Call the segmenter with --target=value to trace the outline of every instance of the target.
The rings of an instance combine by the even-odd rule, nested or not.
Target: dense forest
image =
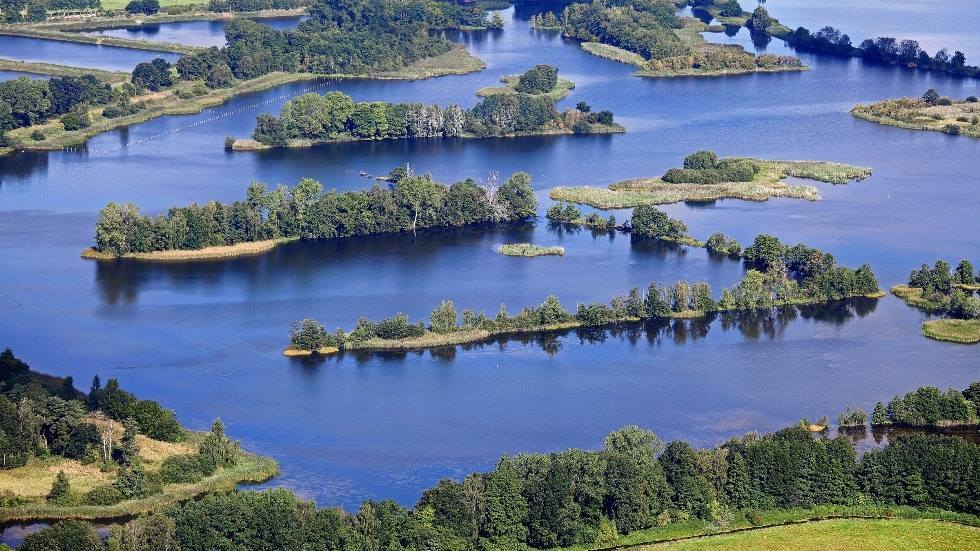
[[[424,492],[415,507],[406,508],[391,500],[366,500],[354,514],[337,509],[320,509],[285,490],[212,494],[159,513],[136,519],[111,530],[109,546],[124,551],[155,549],[205,550],[218,549],[255,549],[498,550],[612,543],[619,534],[689,520],[703,521],[708,529],[724,530],[735,522],[761,523],[767,510],[809,507],[824,504],[852,505],[869,504],[933,507],[973,514],[980,513],[980,446],[956,437],[917,434],[898,436],[885,447],[867,452],[859,461],[848,437],[815,437],[800,425],[764,435],[750,433],[714,448],[696,449],[684,441],[663,442],[650,430],[629,426],[608,434],[598,452],[573,449],[555,453],[503,456],[491,472],[470,474],[461,480],[444,479]],[[107,547],[88,525],[67,521],[27,537],[22,551],[57,549],[102,550]]]
[[[559,114],[553,99],[522,93],[502,93],[488,96],[471,109],[465,110],[455,104],[445,107],[417,103],[357,102],[341,92],[334,91],[323,95],[312,93],[302,95],[284,103],[278,118],[269,114],[259,114],[252,138],[264,145],[285,146],[292,140],[307,140],[315,142],[343,140],[370,140],[442,137],[478,137],[528,135],[543,133],[571,133],[584,134],[611,129],[614,124],[613,114],[607,110],[595,113],[574,108]]]
[[[316,320],[307,319],[294,323],[290,331],[290,348],[297,350],[314,351],[326,348],[353,349],[383,346],[385,341],[431,336],[436,344],[443,343],[447,335],[476,330],[492,334],[546,330],[555,328],[604,326],[622,322],[696,316],[714,312],[755,309],[794,304],[810,304],[879,294],[878,281],[868,265],[853,269],[837,265],[832,255],[805,245],[785,246],[775,237],[762,234],[741,255],[749,268],[742,280],[731,289],[724,289],[716,300],[708,283],[680,281],[668,286],[653,282],[644,290],[634,287],[625,295],[615,297],[608,303],[579,303],[574,312],[565,308],[556,296],[548,296],[539,307],[526,307],[512,316],[503,304],[494,317],[467,309],[459,315],[453,302],[447,299],[431,312],[428,325],[422,322],[411,323],[404,313],[376,322],[362,317],[349,333],[339,328],[331,334]],[[686,236],[686,225],[651,206],[635,208],[629,225],[635,238],[657,238],[673,240]],[[717,239],[727,242],[723,235]]]
[[[192,249],[279,238],[325,239],[407,231],[416,229],[527,221],[534,218],[537,204],[527,173],[516,173],[500,184],[493,173],[482,186],[469,179],[448,186],[435,182],[430,175],[405,175],[390,187],[375,186],[366,191],[324,192],[322,185],[311,178],[302,180],[293,188],[282,186],[270,191],[261,183],[250,184],[245,200],[224,204],[216,202],[173,208],[166,214],[153,217],[142,215],[136,205],[111,203],[101,210],[95,233],[96,250],[116,255],[156,251]]]

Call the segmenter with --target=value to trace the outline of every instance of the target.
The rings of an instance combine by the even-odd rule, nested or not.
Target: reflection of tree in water
[[[732,37],[736,36],[741,29],[741,27],[734,25],[726,25],[724,29],[725,36]]]
[[[765,51],[772,39],[771,35],[767,33],[763,32],[751,32],[750,35],[753,44],[758,51]]]
[[[37,171],[46,176],[49,159],[49,153],[45,151],[20,151],[0,157],[0,184],[9,183],[13,179],[19,179],[29,177]]]

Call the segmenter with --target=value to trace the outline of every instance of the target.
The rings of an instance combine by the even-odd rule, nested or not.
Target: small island
[[[610,60],[638,66],[637,76],[650,77],[720,76],[760,72],[800,71],[809,69],[796,57],[767,54],[755,55],[736,45],[721,45],[708,43],[700,33],[707,31],[721,31],[722,27],[712,28],[696,18],[677,16],[675,6],[668,2],[649,2],[630,5],[628,12],[617,6],[607,6],[605,2],[574,3],[565,8],[561,19],[563,35],[581,40],[583,49],[589,53]]]
[[[563,112],[556,110],[554,93],[559,84],[546,83],[525,88],[533,91],[547,89],[553,92],[528,93],[500,91],[488,94],[473,108],[465,110],[457,105],[443,106],[418,103],[356,102],[344,93],[335,91],[322,95],[315,93],[304,94],[285,103],[278,117],[270,114],[259,114],[251,139],[231,141],[225,145],[236,151],[250,151],[281,147],[307,147],[317,144],[360,141],[431,138],[475,138],[578,134],[604,134],[626,132],[622,126],[614,122],[614,115],[609,111],[592,112],[591,106],[583,102]],[[557,80],[556,70],[552,75]]]
[[[469,179],[449,185],[438,183],[428,174],[416,175],[408,168],[399,167],[386,178],[394,185],[377,184],[369,190],[344,192],[326,191],[318,181],[306,178],[290,189],[284,186],[269,191],[263,183],[254,183],[247,188],[245,199],[226,204],[214,201],[169,209],[165,215],[150,216],[142,214],[136,205],[110,203],[100,211],[95,230],[95,246],[84,251],[82,257],[99,261],[126,259],[165,262],[211,260],[264,253],[279,245],[301,239],[338,239],[427,229],[528,222],[534,219],[537,203],[529,174],[517,172],[502,183],[497,183],[495,175],[482,186]]]
[[[921,325],[924,336],[937,340],[965,344],[973,344],[980,343],[980,299],[977,295],[980,290],[980,273],[975,273],[972,263],[963,259],[953,271],[950,264],[942,260],[937,260],[932,268],[924,264],[918,269],[912,272],[907,283],[892,287],[891,292],[911,306],[946,317],[926,321]]]
[[[552,199],[584,204],[603,209],[631,208],[640,205],[666,204],[684,201],[711,201],[730,198],[754,201],[764,201],[776,196],[814,201],[821,199],[817,189],[811,186],[787,184],[784,180],[789,177],[839,184],[862,180],[871,175],[872,169],[837,163],[816,161],[771,161],[749,158],[720,158],[713,151],[698,151],[686,157],[682,168],[669,169],[662,177],[621,181],[604,188],[590,186],[553,188],[549,194]]]
[[[501,81],[506,86],[494,87],[487,87],[479,89],[476,94],[483,97],[499,94],[508,94],[519,93],[534,96],[544,96],[556,101],[560,100],[568,96],[575,87],[574,83],[568,80],[558,78],[558,69],[548,65],[538,65],[520,75],[511,75],[502,77]]]
[[[529,243],[508,243],[496,248],[497,252],[506,256],[530,257],[545,256],[564,256],[565,251],[564,247],[556,246],[545,247]]]
[[[787,306],[817,304],[857,297],[882,297],[876,277],[867,264],[855,269],[837,265],[832,255],[804,245],[785,246],[774,236],[761,235],[740,255],[749,268],[741,281],[714,298],[709,283],[680,281],[670,285],[652,283],[644,290],[634,288],[607,303],[578,304],[574,312],[565,308],[555,295],[548,296],[538,307],[525,307],[516,315],[510,315],[503,304],[493,317],[467,309],[459,315],[453,302],[447,299],[431,312],[428,325],[421,321],[411,323],[404,313],[376,322],[362,317],[350,332],[339,329],[331,334],[315,319],[305,319],[293,323],[290,329],[290,342],[283,354],[289,356],[325,356],[342,351],[418,350],[480,342],[501,335],[558,331],[588,327],[605,327],[640,321],[699,318],[710,314]],[[656,232],[652,221],[636,220],[648,233]],[[656,234],[643,233],[639,238],[657,238]]]
[[[4,468],[0,470],[1,522],[74,519],[95,520],[118,519],[158,511],[212,492],[229,492],[242,483],[267,481],[279,472],[275,461],[242,451],[238,442],[229,439],[220,420],[215,420],[207,434],[188,431],[179,425],[173,412],[150,400],[141,400],[121,388],[117,379],[109,379],[104,387],[96,376],[87,395],[75,389],[71,377],[61,378],[37,373],[7,349],[0,354],[0,405],[7,411],[31,411],[40,434],[27,433],[6,423],[15,422],[18,417],[6,418],[0,432],[4,437]]]
[[[859,104],[850,111],[855,117],[885,125],[914,130],[925,130],[945,133],[951,135],[962,135],[980,139],[980,101],[977,96],[970,96],[963,100],[955,100],[941,95],[934,89],[929,89],[919,98],[909,98],[889,99],[867,105]]]

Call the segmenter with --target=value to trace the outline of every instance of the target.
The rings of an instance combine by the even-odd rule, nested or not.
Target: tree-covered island
[[[626,130],[614,121],[614,115],[609,111],[592,112],[591,107],[581,101],[575,108],[559,112],[554,105],[563,92],[554,90],[564,87],[557,80],[557,72],[544,69],[554,80],[542,77],[542,82],[533,81],[525,72],[525,84],[515,83],[515,91],[503,90],[483,93],[484,98],[472,108],[464,109],[455,104],[445,107],[418,103],[357,102],[342,92],[329,92],[323,95],[312,93],[297,97],[284,104],[278,117],[270,114],[259,114],[251,140],[236,140],[230,144],[234,150],[253,150],[274,147],[304,147],[320,143],[417,138],[473,138],[571,134],[621,133]],[[538,67],[528,73],[537,73]]]
[[[686,201],[711,201],[729,198],[756,201],[764,201],[772,197],[796,198],[813,201],[821,199],[817,189],[807,185],[789,185],[783,181],[788,177],[808,179],[836,184],[844,184],[853,180],[863,180],[871,175],[871,168],[819,161],[771,161],[748,158],[719,158],[714,152],[703,150],[691,154],[684,159],[683,168],[671,168],[662,177],[628,180],[615,183],[605,188],[590,186],[553,188],[548,195],[554,200],[580,203],[603,209],[629,208],[641,205],[664,204]]]
[[[478,342],[499,335],[562,330],[581,327],[598,327],[649,320],[701,317],[716,312],[729,312],[782,306],[816,304],[857,297],[879,297],[883,295],[875,276],[868,265],[853,269],[837,265],[833,255],[804,245],[786,246],[773,236],[759,235],[751,246],[736,254],[730,240],[719,234],[711,237],[709,249],[718,254],[741,257],[749,269],[742,280],[716,297],[707,283],[681,281],[668,286],[653,282],[644,290],[633,288],[627,294],[613,298],[610,303],[578,304],[574,311],[567,310],[555,296],[548,296],[540,306],[523,308],[517,315],[509,314],[504,304],[493,317],[465,309],[460,316],[452,301],[446,300],[431,312],[428,325],[421,321],[412,323],[404,313],[375,323],[363,317],[352,330],[329,333],[317,320],[305,319],[294,323],[290,330],[290,343],[283,353],[288,356],[326,355],[345,350],[413,350]],[[686,236],[686,227],[649,205],[635,208],[630,227],[635,238],[662,238],[676,241]]]
[[[717,76],[758,72],[797,71],[807,69],[797,57],[766,54],[756,56],[737,46],[709,44],[699,33],[707,30],[707,25],[694,18],[677,16],[675,3],[668,0],[652,0],[641,2],[594,0],[587,3],[573,3],[566,7],[562,15],[562,30],[564,36],[581,40],[583,49],[594,55],[639,67],[638,76],[652,77]]]
[[[925,264],[911,273],[907,283],[892,287],[891,292],[910,305],[944,317],[923,322],[922,331],[925,336],[938,340],[966,344],[980,343],[980,273],[974,271],[973,264],[964,258],[953,270],[950,264],[942,260],[937,260],[932,268]]]
[[[528,174],[518,172],[500,183],[493,173],[482,185],[470,179],[447,185],[436,182],[431,175],[402,174],[392,186],[376,185],[369,190],[343,192],[325,191],[320,182],[305,178],[292,188],[281,186],[269,191],[261,182],[249,185],[245,199],[226,204],[216,202],[172,208],[164,215],[144,216],[135,205],[110,203],[100,213],[95,232],[95,247],[86,251],[83,256],[96,259],[135,258],[149,260],[178,260],[221,257],[262,252],[286,241],[298,239],[329,239],[471,225],[526,222],[535,218],[537,203]]]
[[[558,77],[558,68],[548,65],[538,65],[519,75],[510,75],[502,77],[501,81],[505,86],[493,87],[487,87],[479,89],[476,94],[483,97],[498,94],[504,94],[517,93],[538,96],[544,95],[556,101],[566,98],[575,87],[573,82]],[[584,112],[589,112],[588,108]]]

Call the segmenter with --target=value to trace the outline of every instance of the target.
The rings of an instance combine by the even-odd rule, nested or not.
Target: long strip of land
[[[113,84],[128,82],[131,77],[130,73],[119,71],[113,71],[48,63],[40,62],[32,62],[0,58],[0,70],[38,75],[62,77],[67,76],[79,77],[89,74],[103,81]]]
[[[971,100],[952,100],[947,104],[931,104],[920,98],[907,98],[889,99],[865,105],[860,104],[851,109],[850,113],[858,118],[884,125],[907,129],[940,132],[952,135],[961,135],[980,139],[980,104],[974,95]]]

